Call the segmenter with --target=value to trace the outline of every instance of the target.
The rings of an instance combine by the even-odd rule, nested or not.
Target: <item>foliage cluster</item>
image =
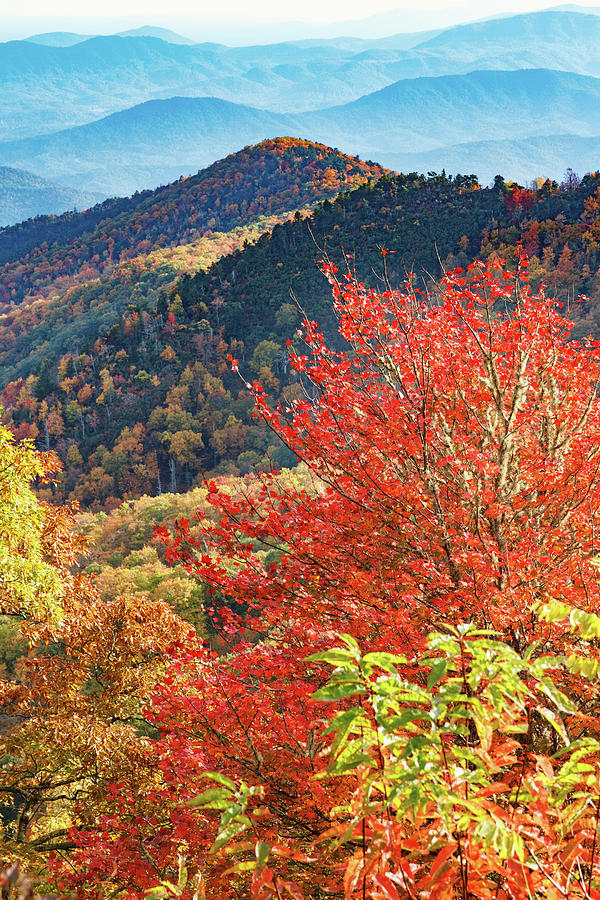
[[[192,535],[200,537],[201,527],[193,522],[199,511],[208,518],[215,514],[207,499],[207,487],[203,486],[183,493],[164,493],[159,496],[143,496],[139,499],[125,501],[109,513],[82,511],[75,516],[78,530],[88,538],[89,544],[80,563],[88,573],[96,576],[96,588],[102,598],[107,599],[121,594],[149,596],[153,600],[163,599],[183,618],[194,625],[199,634],[209,637],[212,645],[219,645],[218,630],[213,622],[206,621],[204,610],[210,598],[206,585],[169,564],[163,544],[154,534],[157,529],[174,528],[176,521],[186,521]],[[280,481],[295,489],[305,484],[304,466],[280,472]],[[253,483],[253,478],[242,479],[229,477],[217,479],[224,491],[236,492]],[[256,547],[254,553],[257,564],[265,566],[278,556],[268,549]]]
[[[332,347],[313,320],[303,322],[304,350],[290,350],[290,363],[314,390],[276,410],[257,379],[251,390],[261,416],[306,466],[300,482],[268,473],[234,484],[211,482],[197,519],[158,529],[170,559],[203,581],[206,618],[219,626],[223,643],[218,654],[190,631],[165,646],[142,719],[154,731],[134,772],[123,762],[69,808],[69,857],[57,849],[49,863],[60,888],[89,899],[113,892],[133,900],[149,890],[152,897],[344,898],[466,900],[476,894],[486,900],[596,899],[600,890],[598,680],[600,674],[598,549],[600,418],[596,387],[600,371],[600,342],[567,340],[572,325],[542,293],[531,293],[521,252],[516,272],[480,262],[446,276],[437,305],[409,282],[403,291],[375,291],[325,265],[347,350]],[[138,617],[121,622],[128,641],[148,636]],[[34,739],[27,726],[9,732],[25,751]],[[91,708],[104,697],[84,691],[69,700]],[[103,623],[82,615],[87,644]],[[39,804],[37,828],[48,829],[48,809]],[[145,501],[150,517],[158,518],[160,499]],[[33,658],[33,673],[49,662]],[[36,735],[49,731],[39,716]]]
[[[3,642],[12,639],[15,651],[0,683],[0,869],[17,859],[24,861],[32,873],[46,873],[49,852],[66,853],[73,845],[68,833],[73,811],[82,805],[107,802],[111,785],[121,774],[140,783],[153,777],[148,752],[151,738],[142,713],[166,670],[166,648],[189,632],[189,626],[176,616],[165,602],[123,593],[101,598],[91,577],[76,570],[76,563],[87,548],[87,541],[76,528],[72,509],[47,505],[36,497],[30,482],[54,477],[58,464],[53,454],[37,454],[28,443],[16,443],[9,431],[0,427],[0,608]],[[14,867],[0,874],[3,895],[11,889],[10,873],[18,875]],[[15,887],[31,897],[31,886],[23,882]]]
[[[12,309],[0,318],[0,354],[2,358],[3,384],[38,372],[47,361],[56,361],[75,348],[84,353],[91,351],[98,336],[104,336],[132,310],[155,312],[161,296],[167,295],[176,287],[179,277],[208,267],[220,257],[251,243],[291,216],[284,214],[279,216],[261,217],[250,225],[237,227],[226,233],[216,232],[200,237],[191,244],[182,244],[172,248],[152,250],[124,263],[119,263],[108,273],[62,292]]]
[[[232,256],[228,272],[212,271],[205,283],[184,277],[168,298],[152,302],[160,283],[165,290],[170,275],[150,266],[138,275],[128,309],[102,336],[101,327],[125,303],[132,282],[122,265],[113,278],[71,291],[54,302],[7,314],[3,335],[7,362],[20,358],[26,366],[62,343],[58,362],[40,362],[37,375],[14,380],[2,394],[8,422],[19,436],[29,436],[45,449],[56,449],[65,464],[65,479],[57,496],[97,506],[159,490],[189,488],[199,474],[217,470],[243,473],[267,461],[265,453],[279,465],[293,461],[251,418],[252,401],[243,383],[231,373],[224,360],[229,352],[246,362],[253,376],[259,376],[273,393],[293,397],[300,388],[296,375],[287,364],[285,344],[299,320],[299,312],[287,292],[294,279],[286,267],[306,262],[307,275],[300,297],[310,315],[318,315],[334,333],[335,321],[313,261],[316,246],[302,220],[275,230],[273,242],[262,242],[260,252],[246,264],[248,249]],[[312,232],[320,244],[336,238],[339,223],[346,220],[349,238],[377,216],[381,223],[374,238],[390,239],[396,218],[418,222],[412,230],[404,228],[403,247],[422,267],[434,266],[428,239],[443,225],[448,227],[447,249],[458,245],[465,227],[474,233],[486,223],[498,200],[487,192],[473,192],[474,199],[460,199],[470,180],[387,179],[382,192],[370,188],[341,197],[335,206],[323,206],[311,221]],[[376,264],[377,248],[363,263]],[[279,260],[269,275],[272,255]],[[79,339],[82,353],[72,353]],[[475,213],[469,227],[464,220]],[[411,244],[410,235],[422,234]]]

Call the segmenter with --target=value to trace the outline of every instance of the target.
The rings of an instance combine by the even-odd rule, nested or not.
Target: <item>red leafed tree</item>
[[[436,302],[412,289],[377,292],[325,265],[347,351],[329,348],[314,322],[304,322],[305,351],[289,353],[307,397],[288,409],[273,410],[259,384],[253,385],[258,413],[299,457],[302,465],[296,481],[273,473],[248,482],[246,492],[234,495],[213,482],[209,496],[218,515],[205,521],[201,539],[181,523],[174,537],[164,533],[171,558],[214,587],[214,614],[230,643],[230,653],[216,657],[199,644],[180,646],[169,675],[155,699],[153,714],[162,736],[155,746],[157,777],[146,792],[116,791],[115,814],[79,836],[76,879],[82,895],[100,883],[120,886],[129,896],[167,876],[180,849],[207,880],[209,897],[249,897],[240,860],[250,845],[239,844],[227,866],[208,853],[216,829],[211,813],[185,804],[207,786],[202,776],[210,770],[260,790],[260,806],[243,827],[253,827],[252,847],[271,847],[269,865],[254,870],[254,896],[264,898],[286,895],[412,898],[410,887],[389,880],[375,890],[346,846],[319,842],[340,807],[357,788],[352,766],[335,780],[322,779],[332,747],[324,729],[332,710],[313,694],[325,679],[323,666],[306,658],[335,644],[340,631],[350,635],[366,651],[405,654],[404,677],[421,685],[428,633],[434,628],[450,633],[458,622],[494,630],[519,655],[536,639],[548,654],[563,654],[575,642],[567,627],[540,620],[539,608],[550,599],[586,614],[598,608],[599,587],[595,563],[599,528],[600,410],[596,401],[600,356],[596,342],[568,342],[570,325],[543,294],[530,295],[521,257],[516,273],[477,263],[444,277]],[[444,891],[436,893],[435,878],[423,881],[418,897],[515,897],[521,873],[501,868],[501,854],[486,868],[479,858],[476,882],[465,878],[460,840],[435,865]],[[491,772],[519,768],[521,780],[553,746],[547,730],[532,717],[519,755],[504,742],[496,762],[490,736],[483,740]],[[541,874],[527,896],[551,896],[570,837],[553,832],[546,840]],[[574,730],[588,735],[595,729],[596,688],[565,671],[555,678],[583,701]],[[374,831],[362,818],[362,860]],[[533,829],[534,813],[528,808],[525,829]],[[343,711],[347,691],[335,694]],[[410,847],[420,851],[415,829]],[[237,834],[234,819],[227,837]]]
[[[512,213],[522,214],[532,209],[536,202],[536,192],[523,188],[518,185],[514,185],[510,192],[506,195],[505,202],[507,210]]]

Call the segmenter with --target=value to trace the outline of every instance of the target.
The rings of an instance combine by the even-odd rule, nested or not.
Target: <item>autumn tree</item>
[[[11,433],[6,428],[0,428],[0,608],[4,616],[27,616],[33,609],[39,615],[43,610],[49,615],[59,607],[62,591],[59,572],[48,562],[44,538],[45,522],[44,510],[29,487],[31,481],[49,475],[58,468],[58,461],[53,455],[41,456],[27,443],[16,443]]]
[[[151,776],[147,763],[148,727],[142,714],[165,668],[165,649],[190,629],[164,603],[142,595],[120,595],[102,600],[93,579],[77,570],[76,563],[88,543],[75,526],[73,509],[51,506],[37,499],[31,482],[50,479],[58,473],[58,460],[51,454],[36,453],[30,444],[16,442],[8,430],[0,426],[0,631],[3,659],[10,658],[0,685],[0,864],[23,860],[46,879],[48,853],[65,853],[71,848],[70,823],[100,816],[116,777],[123,777],[142,788]]]
[[[350,898],[499,898],[597,897],[600,881],[596,836],[598,822],[597,651],[599,585],[596,565],[600,491],[600,408],[597,402],[600,356],[596,342],[568,341],[570,325],[542,293],[530,293],[522,256],[516,271],[477,263],[446,276],[434,302],[409,284],[404,291],[374,291],[326,265],[346,352],[328,346],[314,321],[303,323],[305,348],[290,350],[290,361],[306,388],[305,399],[275,410],[259,384],[251,385],[259,414],[304,464],[304,486],[292,486],[275,473],[265,474],[237,494],[214,482],[208,492],[217,517],[205,517],[200,535],[182,520],[173,535],[163,532],[171,558],[214,589],[208,610],[230,642],[230,652],[216,658],[197,639],[177,648],[170,673],[154,696],[153,718],[161,737],[152,748],[157,773],[150,793],[122,786],[115,794],[113,815],[73,835],[75,875],[62,873],[81,897],[119,888],[127,897],[170,877],[183,845],[190,870],[212,897],[343,896]],[[218,787],[205,792],[211,771]],[[220,832],[215,810],[224,811]]]

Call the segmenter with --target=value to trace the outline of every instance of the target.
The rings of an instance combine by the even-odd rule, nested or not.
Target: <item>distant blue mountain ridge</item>
[[[67,191],[102,197],[128,194],[188,175],[243,147],[273,136],[290,135],[319,141],[397,169],[462,171],[479,175],[485,183],[497,173],[522,181],[541,175],[559,178],[569,165],[584,170],[600,168],[600,15],[583,8],[557,8],[420,33],[391,35],[380,39],[343,37],[237,47],[198,42],[164,29],[148,25],[119,35],[91,36],[57,32],[0,44],[0,166],[31,172]],[[0,195],[0,219],[9,214]],[[20,189],[12,179],[13,202]]]
[[[600,77],[600,17],[579,12],[547,11],[451,28],[439,34],[425,34],[416,46],[408,46],[406,34],[379,40],[302,41],[249,47],[228,47],[215,43],[174,44],[155,36],[115,36],[93,37],[70,46],[49,46],[29,41],[14,41],[0,44],[0,141],[39,135],[90,122],[145,101],[179,96],[198,97],[210,96],[274,112],[306,112],[347,103],[404,79],[467,73],[480,69],[503,70],[547,68]]]
[[[395,168],[404,155],[417,170],[420,155],[425,163],[433,157],[449,171],[477,172],[490,154],[481,147],[476,153],[473,145],[510,141],[521,147],[512,162],[507,158],[503,175],[514,178],[532,178],[539,174],[538,147],[527,142],[548,138],[552,147],[552,170],[545,173],[557,178],[569,164],[568,145],[583,137],[593,142],[600,133],[600,79],[545,69],[530,69],[521,71],[479,71],[465,75],[403,80],[351,103],[309,113],[280,114],[212,98],[173,98],[149,101],[87,125],[44,136],[0,143],[0,164],[27,169],[76,189],[111,195],[124,194],[170,181],[182,174],[190,174],[245,145],[281,135],[310,138]],[[566,135],[564,157],[557,156],[557,135]],[[447,148],[452,160],[452,166],[444,162]],[[598,142],[598,162],[600,166],[600,138]]]
[[[80,34],[71,32],[49,32],[30,36],[25,39],[29,42],[47,46],[64,47],[74,46],[99,35]],[[156,37],[169,43],[180,44],[192,44],[196,42],[169,29],[153,26],[141,26],[141,27],[125,31],[117,32],[114,36],[149,37]]]
[[[98,202],[100,195],[71,188],[45,180],[29,172],[13,168],[0,166],[0,228],[38,215],[49,214],[56,214],[77,209],[81,210],[91,206]]]

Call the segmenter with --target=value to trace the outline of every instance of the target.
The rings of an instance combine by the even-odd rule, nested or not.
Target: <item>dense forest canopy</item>
[[[446,275],[436,303],[418,286],[372,288],[324,263],[343,342],[331,345],[313,320],[299,323],[304,342],[288,359],[308,391],[276,412],[259,380],[249,389],[261,418],[304,463],[295,471],[207,482],[198,516],[158,530],[168,556],[204,587],[203,611],[222,642],[215,649],[160,600],[126,594],[99,597],[94,579],[70,568],[86,541],[73,530],[71,513],[37,499],[29,485],[34,475],[51,477],[57,462],[0,431],[2,522],[0,544],[15,560],[15,577],[0,584],[5,619],[16,617],[29,648],[4,684],[5,762],[0,771],[3,800],[4,859],[23,858],[44,886],[84,899],[117,896],[251,898],[414,900],[418,896],[464,900],[468,897],[593,900],[600,888],[600,858],[596,852],[598,817],[598,546],[600,411],[598,404],[599,341],[570,339],[571,323],[549,298],[529,289],[526,256],[519,247],[512,271],[494,259]],[[43,573],[44,586],[33,592],[23,587]]]
[[[596,331],[599,292],[599,183],[596,174],[579,181],[572,173],[561,185],[541,181],[529,190],[497,179],[492,187],[483,189],[473,177],[387,175],[321,204],[309,217],[283,222],[275,216],[254,228],[207,237],[181,247],[181,276],[170,262],[176,250],[155,251],[119,265],[111,273],[48,299],[11,307],[0,323],[0,354],[3,359],[5,421],[19,437],[32,437],[40,449],[55,449],[66,467],[60,484],[51,489],[56,500],[71,498],[90,508],[114,508],[124,499],[193,488],[208,473],[242,474],[262,466],[293,464],[293,457],[252,417],[253,401],[244,383],[259,377],[276,402],[298,396],[303,383],[288,365],[286,340],[292,338],[303,312],[319,321],[327,336],[336,341],[337,323],[317,260],[328,257],[366,281],[384,274],[396,288],[409,276],[420,284],[431,285],[444,269],[473,259],[511,258],[520,239],[531,259],[528,278],[534,287],[543,282],[567,305],[583,293],[588,298],[574,310],[577,335]],[[260,160],[275,151],[274,167],[282,164],[281,148],[262,148]],[[238,357],[243,379],[229,370],[227,355]],[[299,149],[312,159],[313,145]]]
[[[301,208],[371,178],[376,179],[388,170],[310,141],[288,138],[276,138],[237,152],[192,176],[153,191],[137,193],[131,197],[106,201],[82,213],[68,213],[61,216],[41,216],[0,231],[0,261],[4,303],[12,304],[43,296],[50,290],[55,292],[57,283],[70,286],[102,273],[119,261],[137,256],[144,250],[188,243],[194,238],[211,231],[226,231],[268,215]]]

